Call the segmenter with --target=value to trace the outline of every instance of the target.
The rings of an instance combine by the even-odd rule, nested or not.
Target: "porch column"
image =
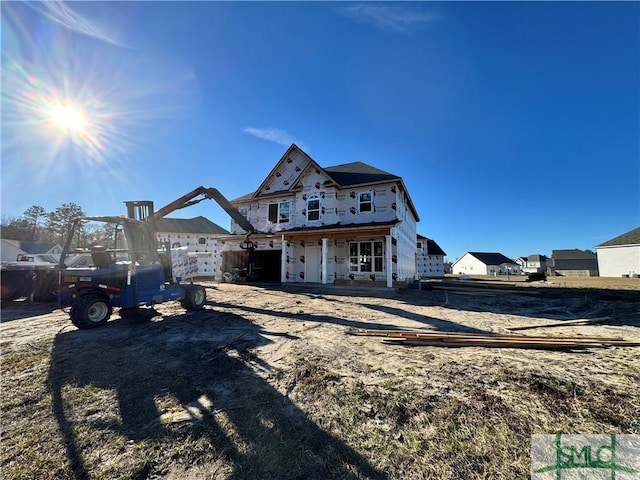
[[[281,283],[286,283],[286,264],[287,266],[286,257],[286,242],[284,234],[281,237]]]
[[[393,270],[392,255],[392,246],[391,235],[386,235],[385,238],[386,243],[385,250],[386,275],[386,283],[388,288],[393,288],[392,268]]]
[[[327,246],[328,238],[322,238],[321,257],[321,283],[326,285],[327,281]]]

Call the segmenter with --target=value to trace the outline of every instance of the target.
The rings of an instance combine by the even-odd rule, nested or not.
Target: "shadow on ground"
[[[341,302],[340,297],[385,298],[397,300],[403,303],[407,308],[401,309],[376,305],[364,305],[376,310],[383,311],[430,325],[435,329],[450,331],[473,331],[466,327],[450,322],[443,323],[443,320],[417,315],[411,311],[413,306],[437,306],[450,309],[500,314],[530,316],[534,318],[560,321],[607,316],[612,317],[604,323],[611,325],[640,326],[640,291],[591,288],[565,288],[529,286],[523,287],[510,287],[506,285],[489,285],[479,282],[436,282],[427,285],[421,290],[414,288],[390,289],[381,288],[339,287],[332,285],[280,285],[272,284],[259,286],[268,290],[288,292],[304,295],[311,299],[322,299],[332,302]]]
[[[145,478],[165,472],[181,458],[190,457],[192,462],[214,461],[227,466],[228,474],[224,478],[245,479],[271,478],[328,479],[383,478],[385,477],[345,443],[322,430],[285,396],[268,383],[258,372],[268,373],[269,367],[252,354],[252,349],[270,342],[266,335],[271,335],[241,316],[205,310],[194,314],[154,317],[152,311],[142,318],[128,317],[105,325],[101,329],[58,333],[54,342],[48,379],[53,401],[53,411],[64,442],[73,477],[80,480],[95,478],[99,469],[94,448],[105,449],[104,437],[126,437],[133,451],[154,450],[146,454],[151,460],[135,463],[130,478]],[[179,448],[187,448],[191,445],[209,445],[204,451],[172,457]],[[166,422],[168,403],[173,403],[182,421]],[[77,404],[78,388],[90,397]],[[113,459],[127,458],[114,450]],[[164,457],[159,451],[168,452]]]

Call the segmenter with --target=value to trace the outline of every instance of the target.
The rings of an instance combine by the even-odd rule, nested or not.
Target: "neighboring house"
[[[418,234],[417,237],[417,253],[416,257],[417,267],[417,274],[418,278],[426,278],[435,277],[439,278],[444,277],[445,272],[444,267],[444,258],[446,254],[434,240],[428,238]]]
[[[503,275],[512,274],[516,275],[521,273],[519,264],[500,253],[486,252],[468,252],[453,263],[452,268],[453,273],[467,275]]]
[[[250,236],[255,246],[254,258],[259,279],[274,278],[282,282],[345,283],[364,281],[390,287],[396,282],[410,282],[416,278],[416,227],[419,217],[401,177],[391,174],[361,162],[356,162],[330,167],[322,167],[293,143],[255,191],[232,201],[260,233]],[[235,265],[227,259],[234,258],[237,267],[242,244],[237,235],[246,233],[232,220],[231,231],[223,257],[224,268]]]
[[[541,273],[547,271],[547,262],[548,258],[544,255],[537,254],[533,254],[526,257],[520,257],[515,261],[520,265],[522,273]]]
[[[548,273],[552,275],[571,276],[598,276],[598,266],[597,257],[594,253],[577,249],[572,249],[568,250],[552,250],[551,265],[548,265]]]
[[[220,281],[221,257],[221,247],[220,236],[229,235],[228,231],[202,216],[189,219],[183,219],[163,218],[155,220],[158,241],[162,243],[169,242],[170,248],[181,247],[187,247],[189,254],[197,256],[198,272],[195,276],[204,277],[214,277]]]
[[[16,261],[17,257],[22,254],[27,254],[20,246],[20,241],[17,240],[1,239],[1,259],[3,262],[10,261]]]
[[[37,257],[42,260],[56,262],[60,253],[62,252],[62,248],[60,244],[49,242],[31,242],[2,239],[1,248],[1,261],[16,261],[18,257],[24,255]]]
[[[623,276],[638,277],[640,274],[640,227],[639,227],[596,246],[597,259],[599,272],[600,276],[607,277],[618,277]]]

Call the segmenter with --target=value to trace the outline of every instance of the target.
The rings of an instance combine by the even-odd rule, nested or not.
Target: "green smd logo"
[[[531,476],[532,480],[640,480],[640,435],[613,434],[609,435],[579,435],[558,434],[554,435],[533,435],[531,443],[531,459],[532,463]]]

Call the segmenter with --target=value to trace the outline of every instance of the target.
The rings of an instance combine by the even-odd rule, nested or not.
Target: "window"
[[[417,247],[418,249],[422,249],[422,242],[417,242]]]
[[[281,202],[269,204],[268,211],[268,221],[271,223],[288,223],[290,216],[290,207],[289,202]]]
[[[359,200],[359,211],[362,212],[371,212],[372,210],[372,196],[371,192],[367,192],[365,193],[360,193]]]
[[[248,218],[248,207],[239,207],[238,209],[241,215],[245,217],[246,218]]]
[[[376,272],[381,273],[383,270],[383,242],[350,242],[350,272]]]
[[[205,245],[206,243],[206,238],[204,237],[199,237],[198,242],[199,245]]]
[[[319,220],[320,216],[320,200],[314,197],[309,199],[307,203],[307,219],[310,221]]]

